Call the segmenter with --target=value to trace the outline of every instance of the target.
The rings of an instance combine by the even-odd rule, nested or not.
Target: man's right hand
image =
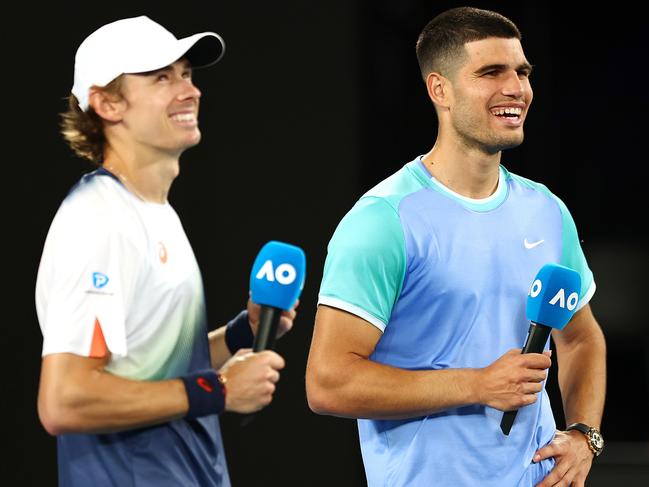
[[[277,383],[280,377],[279,371],[286,366],[283,358],[276,353],[268,350],[257,353],[252,353],[251,349],[241,349],[224,364],[219,373],[226,378],[226,398],[225,407],[226,411],[241,413],[250,413],[258,411],[270,403]]]
[[[479,403],[504,411],[515,410],[519,408],[536,402],[538,393],[542,390],[543,386],[542,382],[547,378],[547,369],[551,366],[550,351],[539,354],[535,353],[521,354],[521,349],[511,349],[490,365],[479,370],[479,381],[478,385],[479,397]]]

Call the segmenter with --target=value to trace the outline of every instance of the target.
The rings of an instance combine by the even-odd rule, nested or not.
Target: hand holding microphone
[[[551,365],[550,352],[546,351],[542,354],[521,354],[521,348],[509,350],[491,364],[480,371],[478,398],[477,402],[502,411],[508,411],[532,404],[536,402],[538,393],[543,389],[543,382],[547,377],[547,370]]]
[[[250,277],[250,299],[248,307],[249,315],[254,331],[253,353],[248,349],[239,351],[224,367],[224,371],[228,376],[228,383],[238,375],[239,380],[229,388],[226,400],[226,410],[230,405],[232,410],[244,413],[254,413],[270,403],[279,377],[279,370],[284,367],[284,360],[272,350],[282,317],[289,322],[295,315],[294,309],[304,285],[305,277],[306,258],[304,252],[299,247],[276,241],[270,241],[262,247],[254,262]],[[243,421],[243,425],[248,424],[255,415],[247,415]],[[231,396],[236,392],[236,399]]]
[[[572,269],[556,264],[545,264],[538,273],[533,282],[528,295],[526,310],[526,316],[531,322],[526,341],[521,354],[542,354],[552,328],[561,329],[568,323],[575,311],[579,300],[579,292],[581,285],[580,275]],[[501,431],[508,436],[518,411],[512,410],[504,413],[501,423]],[[537,386],[538,390],[533,392],[540,392],[543,386]]]
[[[241,349],[226,362],[220,371],[221,377],[227,377],[227,393],[225,399],[225,410],[240,413],[253,413],[270,404],[277,383],[280,377],[279,371],[285,366],[283,358],[274,352],[268,351],[256,354],[252,353],[250,349]]]

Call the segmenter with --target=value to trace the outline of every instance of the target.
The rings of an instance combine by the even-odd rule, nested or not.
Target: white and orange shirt
[[[70,353],[88,357],[110,356],[106,370],[114,375],[137,380],[159,380],[178,377],[210,366],[204,293],[199,267],[178,216],[170,205],[145,202],[133,195],[110,173],[102,168],[84,176],[63,201],[51,225],[44,247],[36,285],[36,306],[43,337],[43,354]],[[189,420],[181,419],[141,429],[97,435],[89,434],[60,435],[58,439],[59,485],[89,485],[152,486],[167,485],[226,486],[230,485],[217,415]]]
[[[201,275],[192,250],[178,217],[171,205],[144,202],[129,192],[107,171],[101,169],[83,177],[64,200],[53,221],[46,240],[39,269],[36,290],[36,305],[43,338],[43,355],[65,352],[86,356],[102,356],[107,350],[112,355],[106,370],[114,374],[134,379],[163,379],[187,373],[196,335],[206,333],[204,299]]]

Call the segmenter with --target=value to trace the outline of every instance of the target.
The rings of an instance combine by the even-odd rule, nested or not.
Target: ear
[[[111,122],[118,122],[122,120],[122,114],[125,108],[126,104],[125,100],[121,97],[115,95],[111,95],[100,89],[94,87],[90,89],[89,101],[89,105],[101,118]]]
[[[448,79],[440,74],[435,72],[430,72],[426,78],[426,86],[429,97],[434,104],[439,108],[448,108],[450,105],[450,83]]]

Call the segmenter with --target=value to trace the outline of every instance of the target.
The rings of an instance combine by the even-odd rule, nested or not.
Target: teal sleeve
[[[580,243],[575,223],[567,207],[559,198],[555,196],[561,210],[563,230],[562,254],[560,264],[578,271],[581,277],[580,308],[584,303],[581,301],[588,301],[594,291],[594,283],[593,274],[588,265]]]
[[[341,308],[364,317],[363,312],[369,315],[366,319],[382,329],[387,325],[394,305],[400,293],[405,273],[406,261],[404,236],[399,216],[395,208],[382,198],[366,197],[360,200],[340,222],[329,244],[320,291],[320,302],[325,304],[340,303]]]

